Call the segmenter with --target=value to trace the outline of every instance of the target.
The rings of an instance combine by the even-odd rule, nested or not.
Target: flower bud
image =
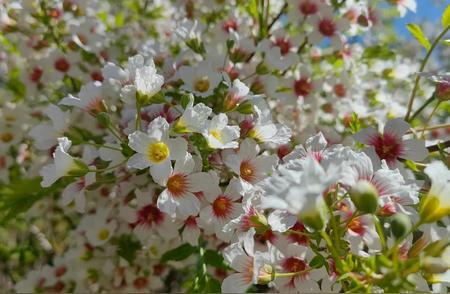
[[[428,273],[438,274],[439,273],[443,273],[450,269],[450,265],[444,261],[443,260],[443,259],[439,257],[440,258],[434,257],[426,256],[422,259],[421,264],[422,262],[422,268]]]
[[[390,225],[391,223],[391,231],[393,236],[397,239],[399,239],[405,236],[411,228],[411,222],[410,218],[406,215],[402,213],[398,213],[393,216]]]
[[[353,186],[349,192],[351,199],[355,205],[358,210],[363,213],[374,213],[378,208],[378,193],[375,187],[369,182],[364,180],[360,180]]]
[[[261,285],[264,285],[269,283],[274,280],[275,276],[275,270],[272,265],[266,264],[263,267],[261,272],[265,273],[264,274],[260,274],[258,277],[257,283]]]
[[[446,81],[444,82],[439,82],[436,84],[435,93],[437,99],[441,101],[445,101],[450,100],[450,81]]]

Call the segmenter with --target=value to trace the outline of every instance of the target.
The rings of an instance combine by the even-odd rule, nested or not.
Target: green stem
[[[323,230],[319,232],[321,233],[320,234],[325,241],[330,252],[336,264],[336,268],[339,273],[339,270],[337,269],[341,269],[341,260],[339,255],[336,251],[333,243],[331,239],[327,233]]]
[[[135,126],[136,130],[141,130],[141,106],[137,98],[136,100],[136,121]]]
[[[419,71],[419,73],[423,71],[433,51],[440,41],[450,29],[450,26],[447,26],[438,36],[434,41],[432,44],[420,66]],[[410,114],[412,110],[414,99],[415,98],[419,83],[421,76],[422,75],[418,74],[415,80],[414,86],[411,95],[409,99],[407,108],[407,112],[405,116],[405,121],[409,122],[410,120]]]
[[[416,118],[430,103],[434,101],[434,100],[436,97],[434,92],[433,95],[423,103],[419,109],[415,111],[411,117],[410,116],[410,121],[414,120],[414,118]]]
[[[433,109],[430,115],[425,123],[424,127],[421,134],[421,138],[424,138],[426,128],[427,128],[433,116],[440,105],[441,101],[438,101],[438,102],[434,108]]]
[[[373,215],[373,219],[377,233],[379,237],[381,246],[383,251],[387,249],[387,246],[385,236],[383,230],[383,229],[379,220],[377,216],[375,215]]]
[[[103,172],[115,169],[118,167],[122,166],[124,164],[128,161],[128,158],[125,159],[125,160],[113,166],[102,169],[98,169],[94,170],[92,169],[88,169],[88,172],[92,172],[96,173]]]

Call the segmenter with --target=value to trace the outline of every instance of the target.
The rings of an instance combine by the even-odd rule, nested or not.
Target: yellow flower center
[[[253,128],[247,133],[248,137],[255,139],[258,142],[262,142],[263,140],[263,139],[260,133],[254,128]]]
[[[147,152],[147,156],[149,160],[153,163],[159,163],[167,159],[170,153],[168,146],[163,142],[160,141],[149,145]]]
[[[210,131],[210,134],[220,142],[223,143],[222,137],[221,136],[221,132],[219,130],[215,129],[215,130]]]
[[[109,230],[105,228],[103,229],[102,229],[98,232],[98,236],[99,240],[103,240],[102,241],[106,240],[109,236]]]
[[[11,142],[13,138],[14,138],[12,134],[9,132],[5,132],[0,135],[0,140],[5,143]]]
[[[426,223],[430,223],[435,222],[445,217],[450,214],[450,207],[443,206],[438,196],[430,195],[426,195],[422,200],[419,211],[419,214],[422,222]]]
[[[196,80],[194,84],[194,89],[195,91],[203,93],[209,90],[210,84],[208,77],[203,77],[201,78]]]

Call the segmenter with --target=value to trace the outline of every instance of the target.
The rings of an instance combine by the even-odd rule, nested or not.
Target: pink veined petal
[[[401,139],[402,136],[407,132],[410,127],[410,125],[401,118],[395,118],[397,119],[390,120],[386,123],[384,129],[383,133],[385,134],[389,134],[394,135],[397,139]]]
[[[251,284],[251,280],[249,282],[244,273],[234,273],[236,274],[232,274],[223,280],[221,289],[222,293],[245,293],[247,289]]]
[[[425,159],[428,155],[428,151],[425,146],[425,142],[422,140],[414,139],[410,139],[408,140],[403,141],[402,148],[403,146],[402,151],[400,155],[401,158],[407,159],[415,161],[421,161]]]
[[[374,128],[370,127],[360,131],[354,135],[354,139],[364,144],[369,145],[371,144],[372,139],[380,135],[379,134]]]

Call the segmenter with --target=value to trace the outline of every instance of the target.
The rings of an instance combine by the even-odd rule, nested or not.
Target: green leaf
[[[134,260],[135,260],[137,251],[141,249],[141,245],[139,241],[135,240],[132,236],[128,234],[124,234],[119,237],[117,249],[117,254],[126,260],[131,264],[133,264]]]
[[[450,5],[448,5],[445,10],[442,16],[442,18],[441,20],[443,28],[446,29],[449,25],[450,27]]]
[[[448,46],[450,46],[450,39],[445,40],[441,41],[441,44]]]
[[[205,263],[214,267],[222,269],[227,269],[229,268],[224,261],[223,256],[218,252],[214,250],[206,250],[204,255],[204,259]]]
[[[321,255],[317,255],[310,261],[309,266],[311,267],[318,268],[326,264],[326,262],[325,258]]]
[[[364,50],[363,57],[365,59],[381,59],[383,60],[392,59],[396,56],[394,52],[390,50],[388,46],[377,45],[375,46],[369,47]]]
[[[206,283],[204,291],[207,293],[220,293],[221,291],[221,283],[216,279],[209,277]]]
[[[428,50],[430,49],[431,45],[428,39],[424,34],[422,30],[418,25],[411,23],[409,24],[407,24],[407,28],[409,31],[424,48]]]
[[[162,255],[161,260],[160,258],[161,263],[164,263],[171,260],[178,261],[184,260],[194,253],[196,251],[196,247],[194,247],[187,243],[186,243],[174,249],[168,251]]]

